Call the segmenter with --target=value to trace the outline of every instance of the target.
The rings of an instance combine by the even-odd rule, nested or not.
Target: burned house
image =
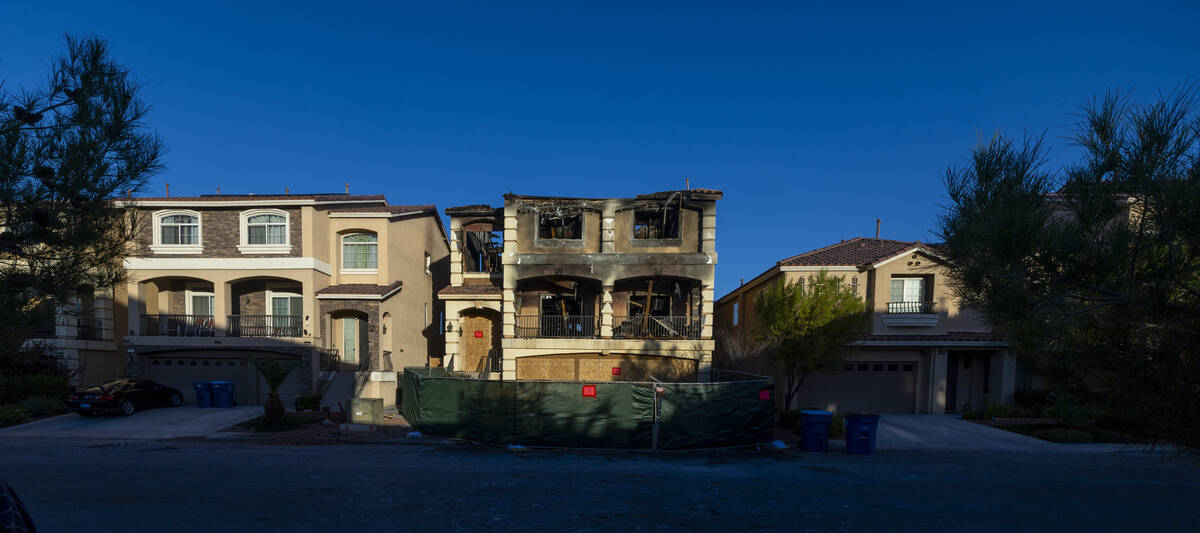
[[[503,207],[472,205],[447,209],[451,235],[451,285],[438,293],[446,306],[446,367],[495,379],[610,380],[709,380],[711,374],[713,290],[715,263],[715,205],[723,193],[714,190],[692,189],[619,198],[597,199],[506,195]]]

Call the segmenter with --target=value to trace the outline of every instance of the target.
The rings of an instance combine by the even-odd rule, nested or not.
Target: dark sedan
[[[148,380],[137,378],[121,378],[98,386],[74,389],[70,392],[67,403],[69,410],[85,416],[100,414],[117,414],[128,416],[139,410],[155,407],[178,406],[182,404],[184,398],[180,390]]]

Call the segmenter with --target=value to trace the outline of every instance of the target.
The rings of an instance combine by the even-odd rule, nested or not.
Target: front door
[[[358,360],[358,347],[359,319],[352,317],[346,317],[342,319],[343,329],[342,361],[349,363],[356,363]]]

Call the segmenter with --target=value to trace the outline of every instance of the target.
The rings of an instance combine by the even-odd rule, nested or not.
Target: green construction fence
[[[771,378],[739,375],[736,381],[697,383],[621,382],[497,381],[447,376],[442,369],[410,367],[403,372],[401,405],[403,417],[417,430],[427,434],[504,444],[597,448],[634,448],[675,449],[718,447],[759,443],[772,440],[774,408],[774,383]],[[656,421],[656,395],[659,414]]]

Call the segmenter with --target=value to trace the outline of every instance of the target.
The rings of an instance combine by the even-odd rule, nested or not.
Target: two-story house
[[[123,312],[123,287],[80,290],[66,301],[53,303],[47,302],[38,308],[36,324],[26,341],[27,346],[41,346],[45,352],[58,358],[61,364],[72,371],[70,381],[73,385],[99,383],[125,374],[122,338],[120,334],[124,329],[126,317]]]
[[[711,379],[713,290],[715,267],[715,207],[721,191],[693,189],[641,195],[631,198],[576,198],[505,195],[503,208],[475,205],[446,209],[451,225],[450,286],[438,292],[446,307],[446,367],[494,379],[517,380],[707,380]]]
[[[874,314],[872,328],[857,344],[841,370],[814,373],[805,379],[793,408],[818,408],[842,412],[913,413],[936,413],[981,410],[990,403],[1011,404],[1017,376],[1017,365],[1005,341],[991,332],[989,326],[976,312],[962,305],[951,287],[944,267],[938,264],[937,248],[923,243],[867,238],[856,238],[783,259],[755,278],[722,297],[716,304],[716,325],[731,335],[753,336],[756,327],[755,298],[758,293],[780,280],[804,282],[822,270],[841,279],[842,288],[862,297]]]
[[[238,382],[238,402],[260,402],[267,390],[247,358],[251,356],[291,358],[302,362],[281,391],[282,398],[324,390],[326,405],[355,396],[384,398],[387,405],[396,399],[396,371],[407,365],[423,365],[442,354],[435,291],[446,284],[448,246],[439,214],[433,205],[393,206],[382,195],[292,194],[141,198],[134,200],[141,224],[126,262],[128,333],[124,339],[129,371],[184,390],[191,401],[193,380],[227,379]]]

